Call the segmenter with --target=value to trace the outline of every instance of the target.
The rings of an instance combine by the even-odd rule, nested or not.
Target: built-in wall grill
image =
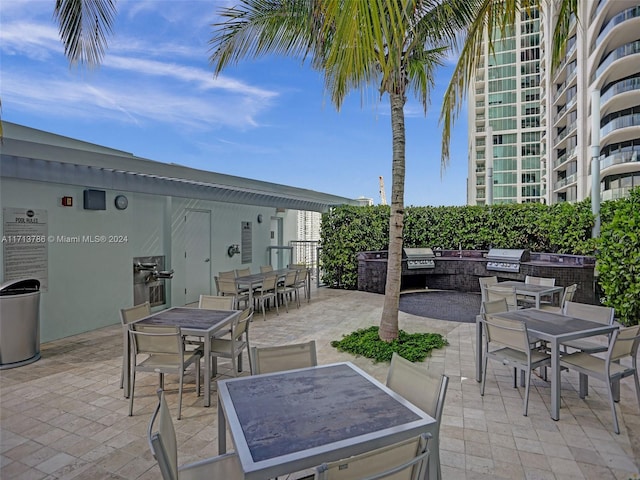
[[[407,260],[407,269],[428,269],[435,268],[435,256],[433,250],[430,248],[404,248],[404,256]]]
[[[529,250],[523,249],[490,249],[486,257],[487,261],[486,269],[488,270],[518,273],[520,268],[521,262],[529,261]]]

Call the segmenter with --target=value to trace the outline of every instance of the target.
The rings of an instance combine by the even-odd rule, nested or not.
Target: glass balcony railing
[[[616,118],[612,120],[601,128],[600,133],[601,137],[602,137],[612,132],[612,131],[624,128],[636,126],[640,126],[640,113],[636,113]]]
[[[603,92],[601,96],[601,103],[604,103],[616,95],[622,93],[635,90],[640,90],[640,77],[636,77],[623,80],[611,85],[608,89]]]
[[[559,189],[565,187],[565,186],[576,182],[577,178],[577,172],[576,172],[558,181],[554,184],[554,189]]]
[[[605,70],[615,61],[621,58],[639,53],[640,53],[640,39],[635,41],[627,44],[617,48],[608,54],[597,69],[595,75],[595,77],[591,80],[595,82],[595,79],[600,77]]]
[[[622,188],[617,188],[605,190],[601,192],[601,200],[604,201],[610,200],[614,200],[626,197],[630,194],[630,192],[633,187],[620,187]]]
[[[616,26],[625,21],[632,18],[640,17],[640,6],[636,6],[623,11],[611,18],[609,22],[604,27],[599,34],[596,41],[596,45],[600,44],[605,36]]]
[[[604,157],[600,157],[600,165],[601,171],[611,166],[621,164],[640,161],[640,147],[632,151],[620,152]]]

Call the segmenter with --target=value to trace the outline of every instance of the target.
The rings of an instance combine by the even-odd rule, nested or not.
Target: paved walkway
[[[640,417],[631,379],[623,381],[618,409],[622,434],[613,434],[607,397],[602,385],[592,379],[586,402],[577,397],[577,373],[563,372],[561,419],[557,423],[549,418],[549,384],[534,376],[528,417],[522,416],[522,389],[512,389],[510,369],[490,361],[486,395],[481,398],[474,371],[475,324],[426,319],[400,312],[400,328],[410,332],[437,332],[446,335],[450,345],[437,351],[423,363],[425,368],[451,376],[441,432],[441,457],[444,479],[639,479],[637,440],[629,432],[640,432]],[[0,476],[3,480],[26,479],[107,479],[148,480],[161,478],[147,445],[146,429],[156,401],[157,375],[138,374],[133,418],[127,416],[128,405],[119,388],[121,357],[121,333],[120,324],[42,345],[42,360],[25,367],[0,371]],[[321,289],[313,292],[312,302],[279,314],[270,311],[265,322],[258,314],[251,326],[251,340],[256,346],[317,340],[319,362],[351,361],[384,382],[388,366],[342,353],[332,348],[329,342],[358,328],[379,324],[384,296],[364,292]],[[204,408],[202,398],[195,395],[193,376],[187,376],[181,421],[176,421],[180,464],[217,454],[216,400],[210,408]],[[169,376],[166,387],[173,413],[177,404],[177,386]],[[220,374],[228,373],[226,361],[220,361]],[[114,305],[114,323],[117,319],[118,305]]]

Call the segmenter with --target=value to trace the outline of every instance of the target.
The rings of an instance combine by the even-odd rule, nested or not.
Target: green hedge
[[[595,255],[598,260],[601,286],[605,295],[602,302],[615,308],[617,314],[625,324],[636,324],[640,315],[640,215],[640,189],[636,189],[629,198],[606,202],[601,205],[602,235],[597,244],[591,237],[593,222],[590,199],[577,203],[562,203],[549,206],[535,203],[525,204],[504,204],[491,206],[423,207],[406,207],[404,221],[404,246],[409,247],[429,246],[450,249],[529,248],[532,252],[560,253],[582,255]],[[390,210],[388,206],[353,207],[342,205],[323,215],[321,233],[321,263],[324,271],[322,282],[336,288],[353,289],[357,288],[357,253],[364,251],[386,250],[388,243],[388,225]]]

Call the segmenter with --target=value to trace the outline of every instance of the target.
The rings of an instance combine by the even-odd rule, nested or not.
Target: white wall
[[[175,269],[174,278],[167,281],[167,307],[183,305],[185,301],[184,218],[185,210],[191,208],[211,211],[211,271],[214,276],[217,272],[249,266],[255,272],[265,261],[269,238],[269,218],[275,214],[275,208],[260,207],[166,197],[107,190],[107,211],[83,210],[83,187],[3,178],[0,193],[0,207],[12,207],[48,211],[48,236],[81,236],[85,235],[126,236],[126,242],[110,243],[63,243],[53,242],[48,244],[48,291],[41,291],[41,341],[48,341],[91,330],[119,322],[118,309],[133,305],[133,257],[165,254],[168,269]],[[240,254],[230,258],[227,254],[228,245],[241,243],[241,221],[252,221],[253,260],[252,264],[242,264]],[[284,244],[296,238],[296,210],[278,214],[284,218]],[[125,211],[115,210],[114,196],[125,193],[130,204]],[[73,196],[74,207],[61,207],[61,196]],[[262,224],[257,222],[258,213],[266,219]],[[0,270],[0,282],[4,281],[4,269]],[[212,280],[212,291],[203,293],[215,293],[215,287]],[[0,248],[0,265],[3,260]]]

